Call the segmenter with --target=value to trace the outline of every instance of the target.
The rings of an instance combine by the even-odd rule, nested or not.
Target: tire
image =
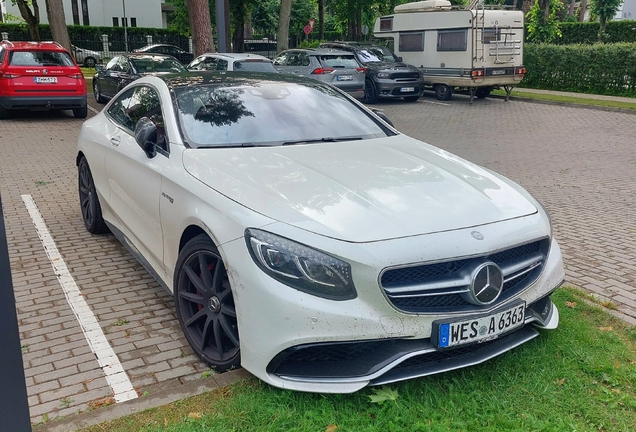
[[[186,339],[196,354],[208,365],[220,372],[240,367],[240,346],[235,304],[226,270],[217,248],[207,235],[202,234],[189,241],[180,252],[175,270],[174,285],[174,300],[178,319]]]
[[[94,77],[93,80],[93,91],[95,99],[97,103],[104,104],[106,103],[106,99],[103,97],[100,89],[96,79]]]
[[[73,109],[73,114],[75,118],[78,118],[85,119],[87,116],[88,109],[87,106],[83,106],[85,107]]]
[[[402,98],[407,102],[415,102],[419,100],[420,98],[420,96],[409,96]]]
[[[434,86],[434,89],[437,99],[441,101],[446,101],[450,99],[452,95],[453,92],[451,87],[447,85],[443,84],[438,84]]]
[[[364,96],[363,97],[362,102],[366,103],[370,103],[372,104],[377,102],[378,101],[377,90],[376,90],[374,82],[370,79],[366,79],[365,82]]]
[[[96,64],[96,59],[92,57],[88,57],[84,59],[84,66],[88,68],[94,68]]]
[[[10,110],[9,110],[5,108],[0,104],[0,120],[9,119],[11,116]]]
[[[488,86],[490,87],[478,87],[475,93],[475,96],[480,99],[483,99],[488,97],[493,89],[493,87]]]
[[[88,231],[93,234],[104,234],[110,232],[102,216],[101,207],[97,195],[91,172],[86,158],[82,157],[78,165],[78,188],[82,217],[85,226]]]

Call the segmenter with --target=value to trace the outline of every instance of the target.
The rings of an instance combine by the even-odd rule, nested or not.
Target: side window
[[[288,56],[287,62],[286,66],[300,66],[300,53],[296,52],[290,52]]]
[[[114,68],[116,68],[119,58],[117,57],[115,57],[109,61],[105,67],[105,69],[110,70],[117,70]]]
[[[217,58],[210,57],[212,58],[206,58],[203,65],[202,64],[202,69],[207,70],[216,70],[216,67],[218,60]]]
[[[399,52],[413,52],[424,51],[424,34],[422,31],[417,33],[400,33],[399,38]]]
[[[134,129],[134,125],[132,120],[128,114],[128,108],[130,104],[134,91],[134,89],[130,89],[118,96],[114,103],[109,107],[108,112],[109,116],[119,125],[131,131],[135,130]]]
[[[127,109],[127,113],[133,124],[132,130],[133,132],[137,123],[143,116],[149,118],[157,127],[157,146],[165,151],[168,149],[163,118],[162,115],[160,99],[158,94],[155,89],[147,86],[139,86],[134,89],[134,93],[130,99],[129,105]]]
[[[198,58],[193,61],[186,67],[189,69],[197,70],[201,70],[202,69],[201,65],[204,59]]]
[[[130,68],[129,64],[128,59],[124,57],[120,57],[119,61],[118,62],[118,70],[122,71],[123,72],[130,72]]]
[[[226,71],[228,67],[228,62],[225,60],[219,59],[217,63],[216,71],[217,70]]]
[[[485,44],[489,44],[492,42],[496,42],[500,40],[501,38],[501,30],[499,29],[484,29],[483,32],[483,41],[481,41]]]
[[[300,66],[309,66],[310,64],[310,58],[308,54],[306,53],[301,53],[300,52],[299,57]]]
[[[452,30],[450,31],[438,31],[437,51],[467,51],[467,30]]]
[[[282,66],[286,65],[287,55],[288,57],[287,53],[284,52],[282,53],[274,59],[273,64],[278,66]]]

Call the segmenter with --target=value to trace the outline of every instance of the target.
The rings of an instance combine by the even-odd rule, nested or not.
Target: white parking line
[[[419,101],[427,103],[441,105],[450,106],[450,104],[449,103],[437,102],[424,100],[420,99]]]
[[[95,114],[98,114],[99,112],[98,110],[87,104],[87,108],[92,112]]]
[[[105,336],[95,316],[83,297],[55,244],[41,215],[31,195],[20,195],[30,215],[40,239],[68,302],[77,318],[87,341],[105,375],[107,381],[113,392],[116,403],[138,398],[138,396],[132,385],[117,356]]]

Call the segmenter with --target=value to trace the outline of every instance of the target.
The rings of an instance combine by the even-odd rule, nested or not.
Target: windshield
[[[150,73],[158,73],[167,72],[172,73],[185,72],[186,70],[184,66],[175,59],[172,58],[156,57],[147,56],[149,57],[137,58],[130,58],[131,63],[137,72],[141,74]]]
[[[376,62],[394,62],[398,61],[393,54],[388,48],[379,46],[372,46],[358,49],[357,53],[359,58],[361,62],[365,63]]]
[[[234,62],[234,70],[239,71],[264,72],[268,72],[279,73],[273,66],[271,62],[267,61],[243,61],[239,62]]]
[[[74,63],[70,56],[65,52],[59,51],[16,51],[12,53],[10,60],[10,65],[17,66],[74,66]]]
[[[174,89],[178,110],[178,118],[184,138],[194,147],[280,145],[284,143],[297,143],[309,141],[327,141],[355,139],[365,139],[388,136],[383,128],[358,106],[336,90],[322,84],[305,84],[269,81],[234,84],[185,86]]]

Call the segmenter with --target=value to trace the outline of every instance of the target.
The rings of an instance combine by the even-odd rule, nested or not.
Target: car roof
[[[51,41],[37,42],[32,41],[27,42],[19,41],[21,42],[2,41],[0,44],[7,49],[12,50],[27,50],[66,51],[66,50],[63,46],[56,42]]]
[[[163,46],[174,47],[178,48],[177,46],[170,44],[151,44],[138,49],[137,50],[151,49],[152,48]]]
[[[158,76],[156,78],[163,80],[170,89],[178,88],[196,85],[214,84],[243,85],[256,84],[264,81],[286,83],[293,83],[315,85],[326,85],[317,80],[289,74],[282,74],[263,72],[209,71],[192,71]]]
[[[305,52],[310,55],[315,55],[336,54],[351,55],[351,53],[347,51],[330,48],[310,48],[306,49],[291,49],[287,51]]]
[[[198,57],[216,57],[225,58],[234,60],[257,59],[271,61],[271,60],[264,56],[256,54],[246,53],[205,53]]]
[[[168,54],[152,53],[122,53],[124,54],[119,54],[115,57],[137,58],[147,58],[151,57],[152,58],[171,59],[178,60],[176,58]]]

